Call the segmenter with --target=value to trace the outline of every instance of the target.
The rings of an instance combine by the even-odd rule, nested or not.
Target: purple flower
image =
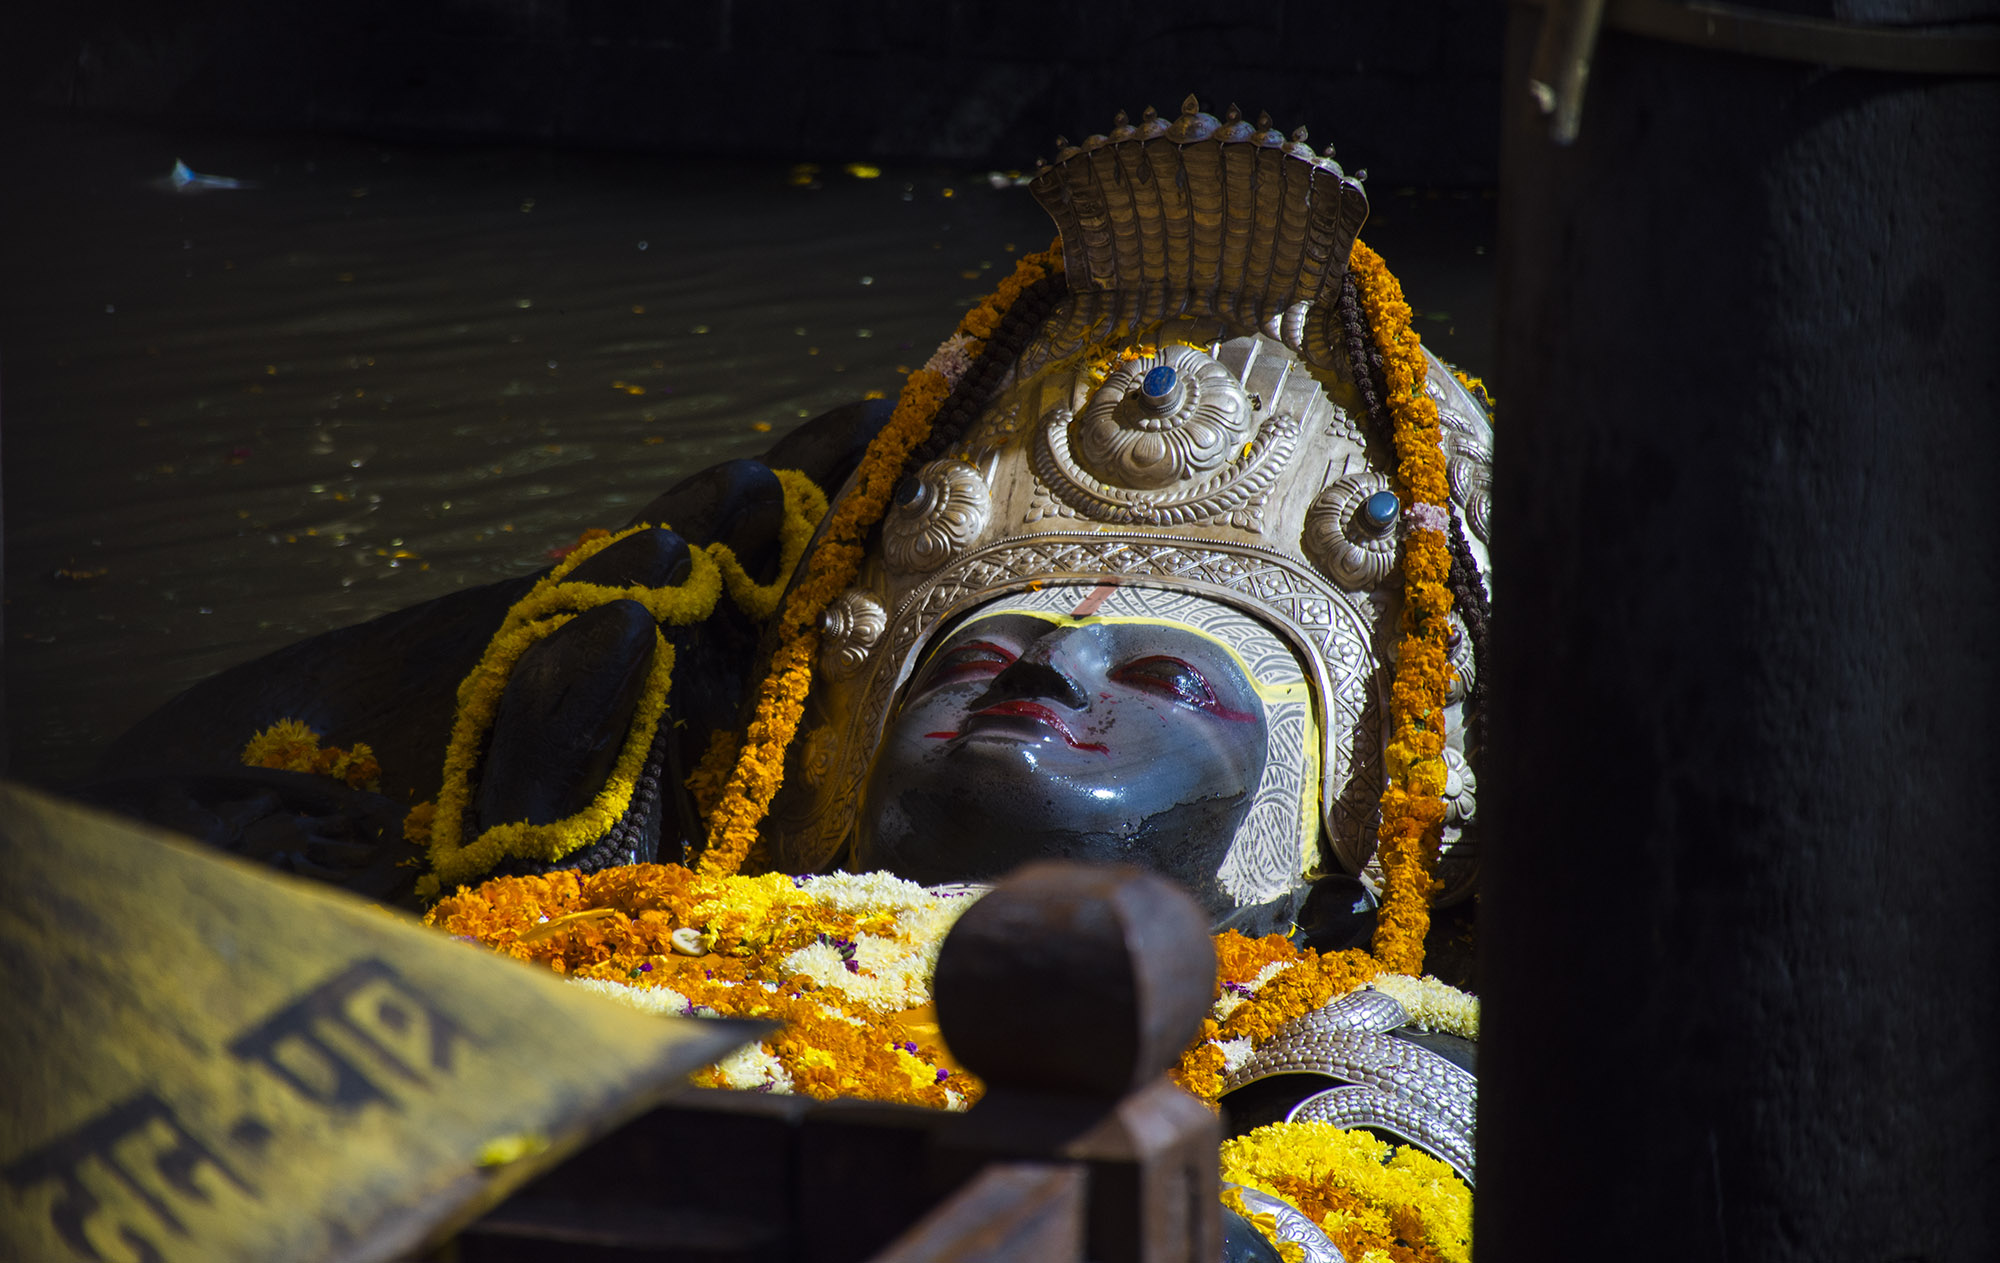
[[[942,1083],[948,1079],[950,1074],[948,1069],[941,1067],[937,1069],[936,1082]]]
[[[848,958],[843,962],[845,967],[848,972],[858,974],[859,970],[858,962],[852,958]]]
[[[914,1054],[918,1051],[917,1044],[913,1041],[905,1041],[902,1046],[909,1053]]]
[[[649,962],[645,962],[639,968],[639,972],[651,972],[654,966]]]

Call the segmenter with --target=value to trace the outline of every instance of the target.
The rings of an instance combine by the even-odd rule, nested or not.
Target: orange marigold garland
[[[836,504],[809,559],[807,572],[788,594],[776,633],[776,645],[734,768],[714,810],[707,816],[708,839],[698,867],[705,875],[730,875],[740,870],[782,780],[784,754],[798,727],[818,650],[818,619],[829,603],[852,583],[863,559],[863,540],[883,515],[911,452],[925,439],[958,378],[970,367],[1006,312],[1026,289],[1063,266],[1059,243],[1047,251],[1026,255],[994,294],[969,311],[929,363],[909,375],[888,423],[870,444],[850,489]]]
[[[711,731],[709,743],[695,769],[687,775],[684,782],[693,797],[696,812],[705,818],[720,801],[741,749],[742,735],[724,727]]]
[[[1252,940],[1231,930],[1213,936],[1219,965],[1212,1007],[1195,1042],[1188,1048],[1170,1074],[1177,1084],[1204,1101],[1214,1102],[1221,1093],[1225,1075],[1290,1022],[1369,982],[1379,973],[1377,963],[1364,951],[1324,953],[1296,946],[1280,933]]]
[[[1385,749],[1385,778],[1376,850],[1386,884],[1373,942],[1374,956],[1385,970],[1413,975],[1421,972],[1434,881],[1432,869],[1445,815],[1444,710],[1450,677],[1448,650],[1452,598],[1446,582],[1450,572],[1448,482],[1437,409],[1423,388],[1430,368],[1399,284],[1375,251],[1357,240],[1349,263],[1370,334],[1383,359],[1387,406],[1393,420],[1398,479],[1408,502],[1403,552],[1404,593],[1397,661],[1391,696],[1391,734]]]

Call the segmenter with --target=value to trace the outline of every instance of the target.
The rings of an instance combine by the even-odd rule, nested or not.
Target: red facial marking
[[[1007,700],[974,712],[971,718],[990,717],[1026,718],[1039,722],[1054,731],[1071,748],[1108,754],[1108,747],[1101,743],[1079,742],[1059,715],[1048,707],[1036,702],[1024,700]]]
[[[1006,647],[983,640],[971,640],[955,646],[940,655],[931,667],[925,685],[930,686],[995,675],[1013,663],[1018,655]]]
[[[1230,722],[1250,722],[1257,718],[1256,714],[1230,709],[1219,700],[1207,680],[1198,669],[1179,659],[1164,655],[1154,655],[1128,662],[1112,672],[1111,678],[1128,686],[1163,695],[1178,703]]]

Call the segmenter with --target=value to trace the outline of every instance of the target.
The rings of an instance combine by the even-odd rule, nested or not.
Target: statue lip
[[[1103,744],[1078,741],[1061,717],[1055,711],[1040,703],[1024,700],[1007,700],[973,712],[959,735],[965,735],[975,721],[988,718],[1003,719],[1026,719],[1047,727],[1072,748],[1100,753],[1108,753],[1108,747]]]

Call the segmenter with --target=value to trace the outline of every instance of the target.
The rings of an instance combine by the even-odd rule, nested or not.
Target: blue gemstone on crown
[[[1362,514],[1364,521],[1369,528],[1378,533],[1385,531],[1396,521],[1400,506],[1399,498],[1392,492],[1385,490],[1369,495],[1362,505]]]
[[[1160,365],[1148,372],[1142,382],[1142,391],[1149,400],[1158,401],[1164,400],[1173,390],[1177,380],[1176,370],[1171,365]]]

